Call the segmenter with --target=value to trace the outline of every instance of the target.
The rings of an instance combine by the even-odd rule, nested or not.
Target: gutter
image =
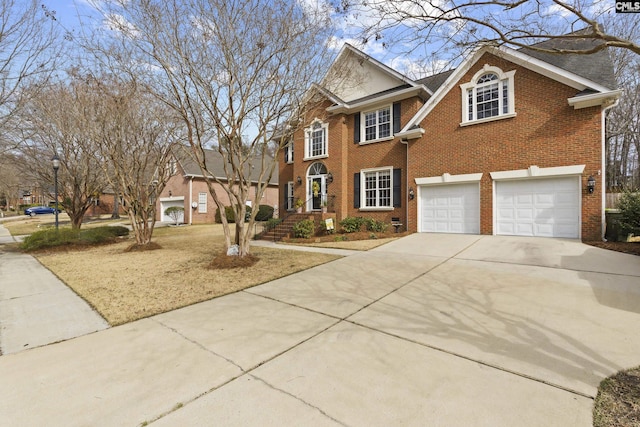
[[[605,242],[606,226],[606,112],[619,104],[619,97],[612,103],[604,107],[601,112],[601,135],[602,133],[601,142],[602,162],[601,185],[602,189],[601,212],[601,240]],[[613,92],[622,92],[621,90]]]
[[[616,105],[622,93],[622,90],[614,90],[610,91],[568,98],[568,104],[576,109],[592,107],[600,105],[606,107],[603,111]]]
[[[359,102],[350,105],[346,103],[333,106],[327,108],[326,111],[333,114],[342,113],[348,114],[359,111],[370,106],[392,102],[408,98],[413,95],[417,95],[424,92],[428,98],[429,92],[425,85],[421,85],[404,89],[364,101]]]

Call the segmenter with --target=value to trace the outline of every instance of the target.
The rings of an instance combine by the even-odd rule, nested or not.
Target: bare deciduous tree
[[[607,162],[606,169],[607,173],[606,178],[607,189],[612,191],[627,190],[632,190],[640,188],[640,57],[627,50],[616,49],[610,52],[619,86],[624,91],[617,106],[608,111],[606,133],[607,137],[606,152]],[[611,30],[633,40],[640,40],[640,26],[616,19],[612,19],[605,22],[605,26]]]
[[[31,95],[27,104],[21,114],[23,127],[28,131],[29,137],[21,147],[25,159],[24,170],[42,182],[53,183],[52,157],[56,152],[60,159],[60,168],[58,173],[59,193],[62,200],[62,206],[70,218],[73,228],[80,228],[85,214],[95,198],[101,194],[106,182],[102,169],[94,154],[97,148],[92,132],[96,120],[96,108],[93,95],[84,77],[76,72],[71,72],[67,81],[51,84],[45,88],[37,88],[37,94]]]
[[[169,177],[168,165],[172,146],[178,139],[178,120],[169,108],[147,93],[134,81],[122,82],[104,76],[94,81],[95,97],[97,112],[94,138],[104,174],[113,188],[117,188],[124,201],[124,208],[130,220],[138,246],[148,245],[151,241],[155,223],[155,200],[164,188]]]
[[[253,178],[257,182],[253,205],[257,206],[275,170],[277,160],[267,155],[270,143],[275,140],[278,149],[286,144],[293,133],[303,112],[304,94],[310,83],[319,80],[330,63],[326,42],[332,28],[328,9],[313,9],[295,0],[175,0],[163,1],[129,0],[102,4],[102,12],[112,37],[118,42],[102,50],[107,61],[121,61],[127,69],[146,76],[156,95],[176,112],[184,122],[191,150],[209,184],[209,190],[221,215],[227,248],[237,243],[240,257],[249,254],[249,242],[257,209],[252,210],[248,224],[237,220],[235,235],[231,231],[225,213],[223,201],[212,186],[218,183],[228,195],[237,218],[244,218]],[[206,169],[205,149],[213,146],[224,161],[225,177],[219,178]]]
[[[0,210],[4,210],[8,211],[12,206],[16,210],[19,203],[19,191],[20,193],[22,183],[20,170],[18,166],[18,161],[16,156],[6,152],[0,159]]]
[[[545,53],[565,54],[570,53],[587,54],[611,47],[625,49],[640,55],[640,45],[638,41],[622,36],[599,25],[608,15],[616,15],[616,19],[628,21],[632,25],[640,25],[635,14],[614,14],[614,2],[583,0],[564,1],[560,0],[423,0],[369,0],[364,2],[357,0],[342,0],[335,5],[346,16],[354,18],[351,23],[362,28],[361,39],[366,40],[377,39],[387,46],[403,42],[412,50],[440,40],[458,48],[473,47],[479,42],[492,42],[517,48],[526,47]],[[593,42],[560,46],[556,44],[531,47],[534,43],[550,39],[573,40],[589,40]]]
[[[62,46],[55,22],[55,12],[48,10],[36,0],[0,0],[0,154],[14,148],[22,140],[19,123],[14,117],[27,102],[29,96],[33,96],[37,93],[36,88],[43,86],[61,58],[59,54]],[[25,90],[28,85],[30,90]]]

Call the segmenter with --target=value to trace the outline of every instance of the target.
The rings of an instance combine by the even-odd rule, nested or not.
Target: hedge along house
[[[305,126],[285,149],[279,179],[283,183],[281,209],[293,210],[298,199],[303,201],[305,211],[314,212],[324,200],[338,221],[348,216],[367,216],[388,222],[399,221],[410,231],[580,238],[587,240],[601,239],[604,231],[604,128],[605,110],[615,104],[620,94],[616,88],[611,61],[606,50],[590,55],[546,55],[531,51],[488,46],[480,47],[455,70],[414,81],[405,77],[351,46],[345,45],[335,61],[342,67],[346,64],[356,76],[351,84],[331,85],[327,79],[318,91],[325,97],[325,102],[307,114]],[[589,45],[591,41],[578,38],[570,43]],[[547,41],[547,47],[553,47],[559,41]],[[314,197],[315,182],[320,195]]]
[[[211,195],[205,178],[199,166],[191,156],[188,147],[179,147],[174,150],[170,166],[171,175],[156,204],[157,208],[157,216],[162,222],[171,223],[176,222],[163,213],[168,207],[175,206],[184,208],[184,216],[180,222],[188,224],[195,224],[214,223],[217,207]],[[278,181],[275,172],[260,201],[255,202],[255,196],[257,173],[249,177],[252,183],[249,195],[249,201],[256,204],[268,205],[274,207],[278,206]],[[214,150],[205,150],[205,156],[208,171],[213,173],[220,181],[226,182],[227,179],[220,154]],[[220,184],[213,182],[212,184],[218,196],[226,206],[230,205],[229,197]]]

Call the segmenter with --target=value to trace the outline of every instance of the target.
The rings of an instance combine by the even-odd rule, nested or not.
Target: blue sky
[[[375,13],[360,6],[357,10],[353,9],[351,13],[339,16],[332,14],[339,34],[327,43],[337,52],[346,41],[384,63],[412,78],[418,78],[455,66],[457,52],[443,52],[443,43],[454,24],[443,24],[439,26],[440,40],[429,43],[422,41],[408,41],[411,35],[419,32],[411,24],[399,26],[384,33],[381,40],[370,39],[365,45],[358,35],[359,26],[375,21]],[[66,30],[78,30],[78,14],[87,22],[85,18],[91,15],[93,9],[90,5],[91,1],[95,2],[100,0],[40,0],[50,10],[55,10],[58,21]],[[556,26],[558,31],[563,32],[571,29],[571,20],[575,20],[575,16],[570,16],[550,0],[540,0],[539,4],[545,16],[544,26],[551,28]],[[614,4],[609,0],[569,0],[577,3],[584,3],[589,15],[607,7],[612,8]],[[304,8],[326,8],[332,12],[331,0],[297,0]],[[507,13],[494,10],[488,15],[489,19],[494,18],[500,19]],[[486,13],[487,9],[478,9],[478,14]],[[384,0],[370,0],[371,4]],[[445,2],[447,0],[432,0]],[[362,1],[356,3],[362,5]]]

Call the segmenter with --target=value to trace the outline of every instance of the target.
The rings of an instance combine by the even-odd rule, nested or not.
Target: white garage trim
[[[543,168],[539,168],[538,166],[532,165],[527,169],[492,172],[490,172],[491,178],[495,181],[513,179],[523,179],[537,177],[549,177],[575,175],[581,175],[585,169],[585,165],[578,165]]]
[[[557,176],[549,177],[539,177],[524,179],[507,179],[493,182],[493,226],[494,234],[503,235],[573,238],[581,238],[581,175],[569,175]]]
[[[460,183],[451,183],[436,185],[418,185],[418,232],[426,232],[480,234],[480,187],[479,182],[467,182]]]
[[[160,203],[160,210],[161,222],[172,223],[175,221],[163,213],[168,208],[173,206],[184,207],[184,196],[176,196],[174,197],[167,197],[159,199]],[[184,212],[183,217],[181,222],[184,222]]]
[[[416,185],[437,185],[451,183],[464,183],[479,182],[481,179],[483,174],[481,173],[452,175],[448,173],[445,173],[441,176],[415,178]]]

